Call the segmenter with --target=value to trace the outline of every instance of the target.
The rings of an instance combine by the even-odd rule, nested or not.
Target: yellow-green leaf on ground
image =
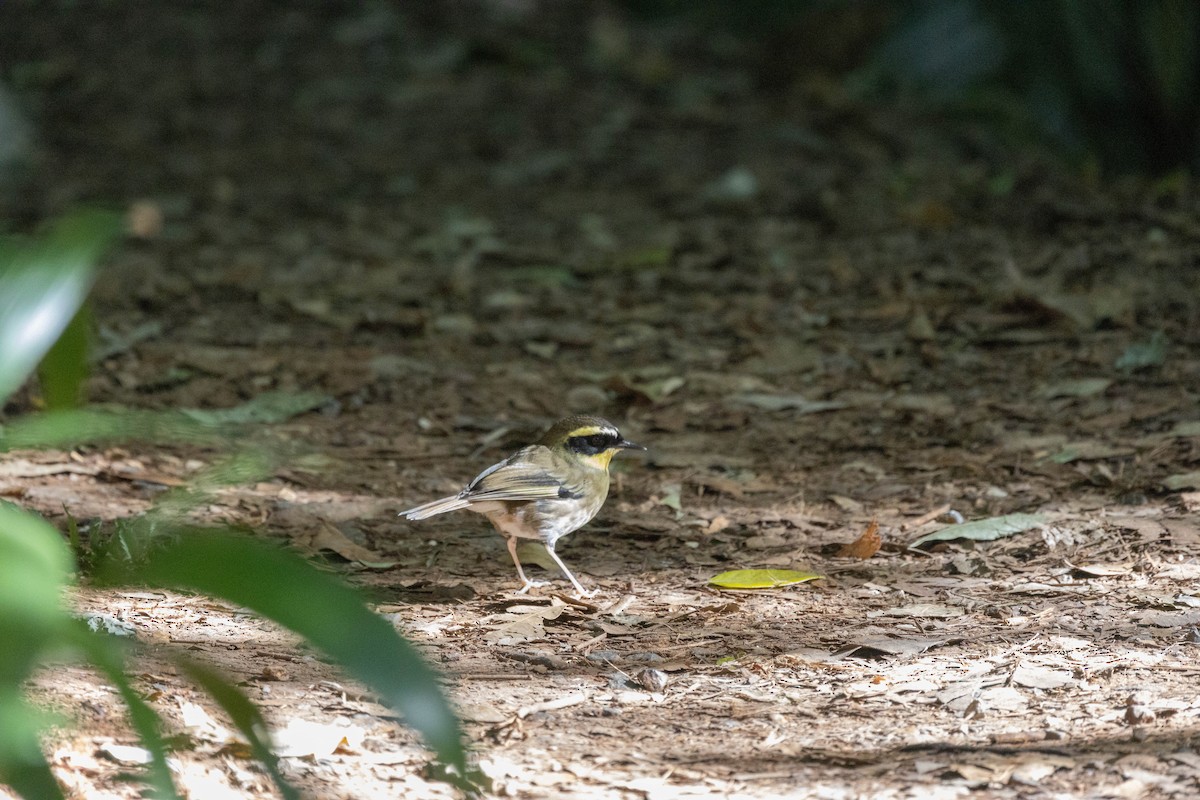
[[[746,569],[723,572],[709,579],[709,584],[723,588],[734,589],[761,589],[792,585],[815,579],[821,579],[820,575],[808,572],[776,569]]]

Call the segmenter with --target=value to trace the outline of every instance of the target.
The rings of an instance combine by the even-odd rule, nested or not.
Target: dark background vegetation
[[[103,79],[119,82],[122,102],[145,105],[144,130],[123,134],[179,146],[191,135],[270,136],[269,129],[253,132],[221,106],[236,95],[271,105],[293,89],[271,79],[270,71],[300,56],[280,41],[265,41],[262,20],[279,30],[302,13],[309,25],[338,28],[343,58],[360,63],[364,84],[326,98],[336,106],[387,82],[439,70],[458,71],[484,62],[538,72],[584,69],[595,80],[632,80],[664,91],[673,72],[693,65],[700,74],[721,63],[743,69],[756,91],[774,97],[782,107],[798,86],[818,78],[834,82],[859,104],[902,104],[977,122],[1008,143],[1048,143],[1070,162],[1110,175],[1131,172],[1161,175],[1200,164],[1200,8],[1187,0],[1054,0],[1004,3],[940,0],[864,3],[833,0],[750,0],[746,2],[642,0],[609,3],[461,2],[369,5],[376,11],[347,26],[344,18],[361,7],[354,3],[327,3],[316,9],[277,1],[248,10],[195,5],[174,30],[152,29],[112,4],[30,3],[14,0],[3,9],[3,81],[9,90],[0,119],[0,159],[10,220],[32,220],[79,193],[68,186],[47,187],[34,178],[38,161],[75,150],[120,155],[123,141],[103,141],[111,132],[86,126]],[[146,45],[147,40],[188,49],[192,58],[190,76],[154,71],[154,64],[130,63],[128,73],[105,76],[88,70],[88,49]],[[256,52],[254,62],[262,71],[231,85],[205,63],[216,56],[210,46],[229,40]],[[155,105],[169,81],[186,94],[190,112]],[[430,44],[415,58],[403,58],[396,44],[413,36]],[[472,32],[437,41],[437,27],[453,18]],[[189,27],[187,17],[209,18],[208,8],[226,21]],[[306,71],[298,75],[315,92],[321,75]],[[75,84],[71,103],[56,103],[66,84]],[[403,11],[408,25],[395,25],[396,11]],[[605,19],[623,20],[605,33]],[[283,113],[272,124],[289,124]]]

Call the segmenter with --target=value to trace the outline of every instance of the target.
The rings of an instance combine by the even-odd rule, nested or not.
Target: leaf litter
[[[708,66],[696,38],[650,35],[605,8],[588,18],[578,53],[494,31],[521,23],[522,3],[504,21],[353,9],[335,12],[337,32],[387,47],[334,47],[304,11],[286,24],[259,9],[201,12],[188,29],[230,12],[262,48],[234,48],[214,39],[213,84],[227,87],[243,136],[193,137],[183,161],[128,135],[47,163],[46,186],[82,186],[102,197],[114,162],[150,194],[165,217],[118,254],[95,295],[98,320],[122,319],[90,381],[94,399],[133,407],[190,408],[217,424],[257,424],[330,458],[219,492],[196,514],[289,538],[334,522],[323,568],[344,570],[443,672],[499,793],[546,799],[570,793],[770,797],[961,796],[966,792],[1191,796],[1200,774],[1194,747],[1195,510],[1196,271],[1163,270],[1194,257],[1168,223],[1163,243],[1147,246],[1146,226],[1196,216],[1186,197],[1092,180],[920,126],[800,79],[785,127],[771,125],[755,72],[724,51]],[[80,589],[76,609],[128,622],[138,640],[176,647],[235,676],[279,732],[304,719],[288,772],[311,795],[450,797],[422,768],[422,749],[392,715],[275,627],[203,598]],[[390,514],[415,498],[451,491],[568,411],[605,413],[655,452],[618,469],[598,519],[559,543],[566,561],[600,591],[592,609],[538,596],[516,598],[503,540],[466,513],[414,530]],[[139,513],[159,478],[181,479],[212,458],[203,442],[2,456],[0,493],[53,518],[110,521]],[[56,80],[34,88],[41,108],[97,108],[99,128],[137,132],[141,113],[178,107],[187,52],[177,44],[179,10],[164,4],[106,18],[128,47],[95,49],[81,19],[57,18],[53,41],[81,43],[95,86]],[[54,664],[31,685],[34,700],[78,715],[84,731],[50,733],[54,767],[78,796],[137,796],[125,775],[139,761],[119,706],[91,674]],[[147,647],[134,678],[151,702],[200,734],[173,754],[190,795],[218,778],[229,796],[258,796],[258,778],[189,704],[204,705],[172,665]],[[720,593],[706,579],[745,561],[827,575],[802,589]],[[920,545],[831,558],[872,517]],[[152,64],[155,78],[132,103],[96,101]],[[605,80],[602,40],[619,51],[620,80]],[[14,30],[50,24],[11,3]],[[947,509],[976,520],[924,534]],[[238,90],[266,75],[278,81],[279,96]],[[667,673],[659,693],[617,680]],[[350,159],[295,159],[330,149],[331,135]],[[61,204],[35,187],[29,210]],[[996,252],[1010,253],[1023,274],[1009,274]],[[712,142],[715,110],[730,127]],[[975,191],[1008,180],[1023,191]]]

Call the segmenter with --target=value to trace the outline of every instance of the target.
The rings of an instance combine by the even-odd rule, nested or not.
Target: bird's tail
[[[459,495],[454,495],[429,502],[407,510],[400,512],[400,516],[410,520],[422,520],[435,515],[466,508],[470,505],[470,501]]]

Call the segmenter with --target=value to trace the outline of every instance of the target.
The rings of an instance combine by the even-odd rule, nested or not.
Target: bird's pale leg
[[[510,536],[506,538],[508,550],[516,567],[519,577],[522,582],[522,588],[517,591],[517,594],[526,594],[533,588],[540,586],[545,585],[545,582],[538,582],[532,581],[526,577],[521,563],[517,554],[517,538]]]
[[[545,547],[550,556],[573,585],[577,593],[581,597],[591,597],[596,594],[596,590],[586,591],[581,584],[558,556],[555,550],[553,543],[546,543]]]

